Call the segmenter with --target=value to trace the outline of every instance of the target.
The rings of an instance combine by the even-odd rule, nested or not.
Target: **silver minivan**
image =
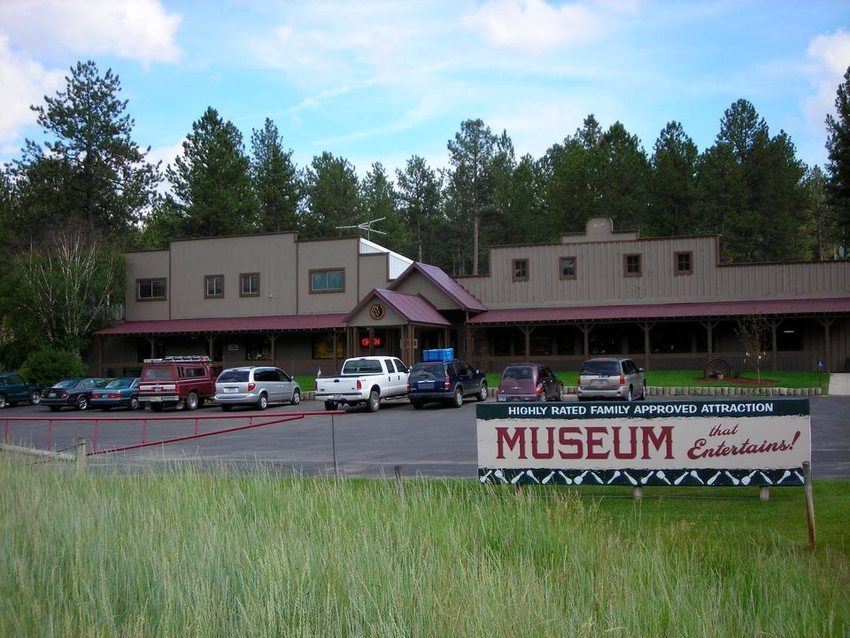
[[[644,369],[638,367],[630,358],[597,357],[585,361],[579,374],[577,394],[579,400],[602,399],[618,399],[631,401],[637,399],[644,399],[646,394],[646,382]]]
[[[297,406],[301,400],[301,391],[298,383],[281,369],[269,366],[246,366],[226,369],[217,378],[214,401],[226,412],[234,405],[251,405],[260,410],[266,409],[270,403],[280,403],[287,402]]]

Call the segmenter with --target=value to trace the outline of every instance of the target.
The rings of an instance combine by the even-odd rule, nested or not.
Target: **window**
[[[529,278],[528,259],[517,259],[512,261],[512,274],[513,272],[512,281],[528,281]]]
[[[345,288],[344,269],[334,269],[330,270],[310,270],[310,293],[339,292],[343,292]]]
[[[675,275],[689,275],[693,273],[692,264],[692,252],[677,252],[675,255]]]
[[[576,257],[561,257],[559,265],[560,273],[560,279],[576,279]]]
[[[313,335],[312,344],[312,359],[332,359],[335,357],[341,359],[345,358],[345,338],[342,334],[338,336],[336,342],[336,354],[334,354],[334,341],[332,334]]]
[[[240,296],[242,297],[259,296],[260,292],[260,273],[242,273],[240,276]]]
[[[220,298],[224,297],[224,275],[207,275],[205,278],[205,298]]]
[[[137,301],[161,300],[166,300],[166,279],[139,279],[136,283],[136,297]]]
[[[641,254],[626,254],[624,257],[624,272],[625,276],[641,276]]]
[[[265,337],[248,337],[246,340],[246,360],[271,360],[271,355],[270,340]]]

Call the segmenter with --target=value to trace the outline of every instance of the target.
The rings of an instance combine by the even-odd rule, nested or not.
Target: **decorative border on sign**
[[[547,468],[482,468],[478,470],[479,481],[484,484],[543,485],[606,485],[640,487],[651,486],[752,487],[762,486],[780,487],[797,487],[805,485],[802,468],[763,470],[741,469],[695,469],[661,470],[639,469],[609,470],[554,470]]]

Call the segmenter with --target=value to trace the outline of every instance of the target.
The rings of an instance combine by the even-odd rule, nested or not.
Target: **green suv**
[[[21,375],[11,372],[0,372],[0,409],[19,403],[27,402],[33,405],[39,404],[41,398],[40,391],[37,385],[28,383]]]

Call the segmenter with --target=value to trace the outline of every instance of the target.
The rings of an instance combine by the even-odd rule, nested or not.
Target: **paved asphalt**
[[[460,410],[432,404],[415,411],[406,400],[383,403],[378,413],[351,410],[335,416],[324,412],[322,403],[306,401],[299,406],[273,406],[266,411],[236,410],[225,414],[213,406],[192,412],[176,411],[159,413],[114,411],[108,413],[99,411],[50,413],[45,406],[20,406],[0,411],[0,427],[8,431],[9,443],[48,448],[46,418],[59,416],[64,420],[55,422],[50,433],[53,449],[71,448],[75,437],[86,437],[91,447],[97,417],[97,445],[99,450],[141,442],[143,434],[148,442],[193,434],[196,417],[216,417],[198,421],[199,433],[247,424],[253,417],[254,423],[266,423],[297,412],[316,411],[314,415],[292,421],[128,451],[90,457],[90,466],[134,471],[190,462],[227,465],[246,472],[257,468],[258,464],[275,471],[313,475],[360,477],[394,476],[394,467],[400,465],[405,476],[476,478],[477,472],[475,401],[469,399]],[[810,397],[812,432],[812,469],[814,478],[850,477],[850,396]],[[21,422],[7,417],[39,417],[38,421]]]

